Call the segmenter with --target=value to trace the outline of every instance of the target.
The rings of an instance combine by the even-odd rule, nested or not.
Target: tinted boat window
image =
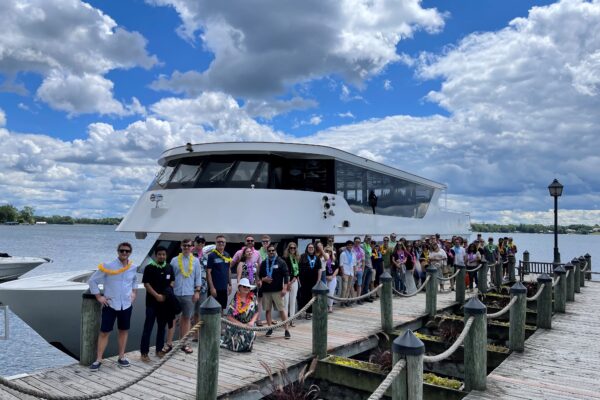
[[[254,175],[256,171],[260,164],[260,162],[256,161],[241,161],[237,163],[236,171],[232,174],[231,181],[233,182],[240,181],[247,182],[251,182]]]
[[[164,187],[164,186],[168,181],[172,174],[175,168],[176,163],[175,162],[171,162],[166,166],[161,169],[157,174],[155,181],[157,185]]]
[[[179,186],[192,186],[202,171],[202,166],[198,159],[187,159],[180,161],[170,181],[170,184],[175,184]]]
[[[201,187],[207,184],[210,186],[217,186],[221,183],[226,181],[231,170],[234,165],[234,162],[228,162],[210,161],[206,165],[198,183]]]

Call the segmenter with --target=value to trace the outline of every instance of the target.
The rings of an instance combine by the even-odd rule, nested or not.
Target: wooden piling
[[[538,328],[545,329],[551,329],[552,313],[552,278],[548,275],[544,273],[538,276],[537,281],[539,285],[546,284],[540,296],[537,301],[537,317],[536,324]]]
[[[523,284],[518,282],[511,287],[510,292],[511,297],[517,297],[516,303],[511,307],[509,321],[510,324],[509,329],[509,349],[515,351],[520,352],[524,352],[525,332],[526,304],[527,302],[527,290]]]
[[[97,360],[97,345],[101,321],[101,313],[102,305],[97,301],[96,297],[87,290],[82,295],[81,319],[80,334],[80,365],[84,366],[88,366]]]
[[[514,255],[510,254],[508,256],[508,266],[509,278],[509,282],[513,283],[516,281],[515,272],[515,267],[516,259]]]
[[[481,268],[477,271],[478,277],[478,281],[477,285],[479,292],[483,293],[487,293],[488,289],[487,282],[488,269],[486,260],[482,260],[481,265],[482,263]]]
[[[203,323],[201,331],[199,335],[197,371],[196,400],[217,400],[220,337],[221,329],[221,306],[211,295],[200,305],[200,318]]]
[[[566,272],[563,266],[559,265],[558,267],[554,268],[554,274],[557,279],[560,278],[554,287],[554,311],[558,313],[566,313],[566,294],[567,286],[565,276]]]
[[[312,289],[313,295],[317,297],[316,301],[312,305],[313,316],[312,321],[312,354],[320,359],[327,357],[327,330],[328,320],[327,322],[328,312],[327,300],[328,288],[321,280]]]
[[[437,268],[432,266],[426,267],[426,272],[429,279],[426,289],[426,312],[430,317],[434,317],[436,315],[437,311]]]
[[[572,302],[575,300],[574,296],[574,265],[570,262],[566,264],[565,263],[564,267],[567,272],[566,281],[566,301],[568,302]]]
[[[581,293],[580,287],[580,283],[581,267],[584,263],[581,262],[579,258],[574,258],[572,262],[574,266],[573,275],[574,273],[574,293]]]
[[[465,339],[464,346],[465,386],[465,391],[482,390],[486,390],[487,368],[487,309],[485,305],[474,296],[464,305],[464,316],[465,324],[469,317],[473,316],[475,319]]]
[[[592,268],[592,264],[591,255],[588,253],[586,253],[584,257],[586,259],[587,269],[586,273],[585,274],[585,279],[590,280],[591,280],[592,274],[591,275]]]
[[[588,260],[583,256],[581,256],[579,257],[580,263],[580,287],[584,287],[585,285],[585,277],[586,273],[583,271],[587,268],[588,264]]]
[[[455,299],[458,304],[464,304],[465,300],[465,292],[466,288],[465,281],[466,267],[463,265],[455,265],[455,268],[460,271],[455,279]]]
[[[406,365],[394,381],[392,387],[392,400],[423,400],[423,357],[425,350],[423,342],[415,336],[409,328],[402,336],[395,339],[392,346],[394,366],[400,360],[406,360]]]
[[[384,272],[380,277],[380,281],[383,285],[380,292],[380,306],[382,331],[390,335],[393,330],[393,321],[392,298],[392,276],[388,272]]]
[[[524,275],[528,273],[529,270],[530,254],[526,249],[523,254],[523,261],[522,268],[520,272],[520,280],[523,281],[524,277]]]

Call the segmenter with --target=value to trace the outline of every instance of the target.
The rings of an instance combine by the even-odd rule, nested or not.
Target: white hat
[[[238,287],[241,286],[249,287],[252,290],[256,288],[256,286],[255,285],[251,285],[248,279],[249,278],[243,278],[239,281],[238,286]]]

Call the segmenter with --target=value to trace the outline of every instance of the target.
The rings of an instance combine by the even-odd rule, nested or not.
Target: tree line
[[[473,223],[471,225],[473,232],[510,233],[516,232],[521,233],[554,233],[554,225],[530,224],[497,224]],[[570,225],[560,225],[556,228],[559,234],[573,233],[580,234],[585,234],[600,233],[600,225],[597,224],[592,226],[580,224],[574,224]]]
[[[76,218],[69,216],[62,216],[58,215],[48,216],[43,216],[35,215],[35,209],[29,206],[25,206],[20,210],[10,204],[0,205],[0,224],[15,222],[23,224],[33,224],[37,222],[45,222],[49,224],[66,224],[70,225],[75,224],[88,224],[111,225],[115,225],[120,223],[123,218],[106,217],[108,218]]]

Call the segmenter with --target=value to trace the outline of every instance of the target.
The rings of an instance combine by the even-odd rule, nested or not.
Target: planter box
[[[488,339],[491,339],[503,345],[507,343],[509,339],[509,324],[510,323],[496,320],[489,320],[487,330]],[[525,325],[525,339],[529,338],[537,329],[535,325]],[[456,315],[445,315],[441,317],[444,319],[464,320],[464,317]]]
[[[355,360],[343,357],[333,356],[329,356],[322,360],[319,360],[315,374],[315,378],[325,380],[341,386],[347,387],[367,393],[372,393],[381,383],[386,376],[386,374],[380,371],[378,365],[363,361]],[[437,400],[458,400],[463,398],[467,393],[461,391],[439,386],[424,383],[424,399]],[[391,388],[386,392],[386,396],[391,397]]]

